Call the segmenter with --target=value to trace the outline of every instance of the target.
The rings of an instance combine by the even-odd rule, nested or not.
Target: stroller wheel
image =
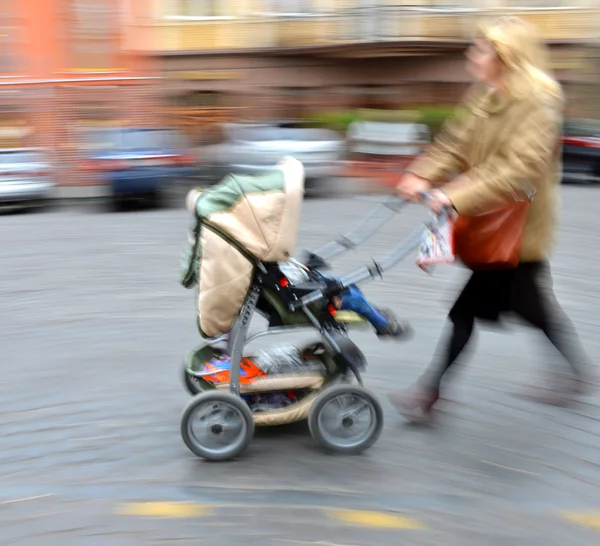
[[[228,392],[214,391],[209,391],[198,394],[188,402],[183,413],[181,423],[181,432],[184,443],[194,454],[209,461],[222,461],[231,459],[241,455],[252,439],[255,427],[252,414],[247,404],[240,398]]]
[[[329,451],[346,454],[357,454],[369,449],[378,439],[383,429],[383,413],[381,405],[369,391],[360,386],[341,384],[328,388],[317,397],[311,409],[308,420],[309,428],[312,435],[317,444]]]

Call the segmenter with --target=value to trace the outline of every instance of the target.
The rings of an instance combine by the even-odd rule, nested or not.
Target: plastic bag
[[[309,275],[307,271],[299,264],[293,261],[279,263],[279,267],[281,271],[286,277],[292,285],[299,285],[309,281]]]
[[[304,361],[297,348],[291,344],[287,344],[269,348],[260,352],[254,360],[257,366],[268,375],[277,374],[293,373],[306,370]]]
[[[227,356],[222,357],[205,363],[202,372],[213,372],[209,375],[204,376],[205,380],[214,384],[225,384],[230,382],[231,359]],[[240,384],[249,384],[253,382],[257,379],[266,375],[264,371],[251,360],[247,358],[243,358],[240,364]]]
[[[418,266],[426,272],[430,274],[434,271],[435,265],[452,263],[455,261],[454,248],[454,216],[447,213],[439,215],[432,212],[431,220],[427,225],[427,229],[424,235],[419,249],[417,261]]]

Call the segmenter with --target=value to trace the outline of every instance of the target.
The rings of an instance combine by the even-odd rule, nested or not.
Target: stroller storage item
[[[455,261],[454,250],[454,236],[453,232],[454,224],[454,219],[446,213],[442,213],[438,214],[432,213],[428,229],[420,245],[417,261],[418,266],[427,273],[432,273],[436,265],[453,263]]]
[[[360,453],[378,441],[383,425],[383,410],[373,394],[363,387],[361,374],[366,368],[366,358],[347,335],[348,325],[368,323],[357,313],[336,310],[334,301],[345,289],[365,280],[375,278],[413,251],[421,242],[423,229],[395,249],[386,260],[360,269],[342,279],[332,279],[319,272],[331,258],[359,244],[375,232],[399,210],[404,203],[396,198],[383,203],[356,230],[309,256],[300,276],[293,275],[289,267],[300,265],[290,257],[294,249],[299,223],[304,181],[303,164],[292,158],[284,158],[275,171],[260,176],[231,176],[202,193],[194,191],[188,195],[187,206],[196,217],[181,283],[187,288],[198,286],[198,326],[204,342],[186,356],[183,373],[185,385],[192,396],[182,414],[181,432],[184,442],[194,454],[212,461],[232,459],[241,455],[253,437],[255,426],[282,425],[307,419],[312,436],[320,446],[337,453]],[[281,347],[253,355],[246,353],[245,346],[258,337],[289,333],[306,327],[320,333],[320,341],[300,348]],[[267,319],[269,329],[249,336],[249,324],[256,313]]]

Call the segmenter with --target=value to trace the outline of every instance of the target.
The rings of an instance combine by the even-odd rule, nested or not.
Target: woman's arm
[[[447,176],[455,172],[464,172],[467,168],[466,154],[469,148],[469,123],[474,105],[479,99],[481,91],[476,87],[469,91],[453,116],[445,122],[438,136],[428,150],[411,163],[407,170],[415,175],[428,181],[434,186],[444,182]]]

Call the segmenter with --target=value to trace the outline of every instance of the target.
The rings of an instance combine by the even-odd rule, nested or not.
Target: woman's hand
[[[411,173],[405,173],[396,188],[397,194],[402,198],[408,201],[417,202],[421,200],[421,194],[429,191],[431,184],[426,180],[418,176]]]
[[[438,214],[445,208],[452,208],[452,203],[446,194],[442,190],[434,189],[429,194],[429,198],[424,202],[434,213]]]

